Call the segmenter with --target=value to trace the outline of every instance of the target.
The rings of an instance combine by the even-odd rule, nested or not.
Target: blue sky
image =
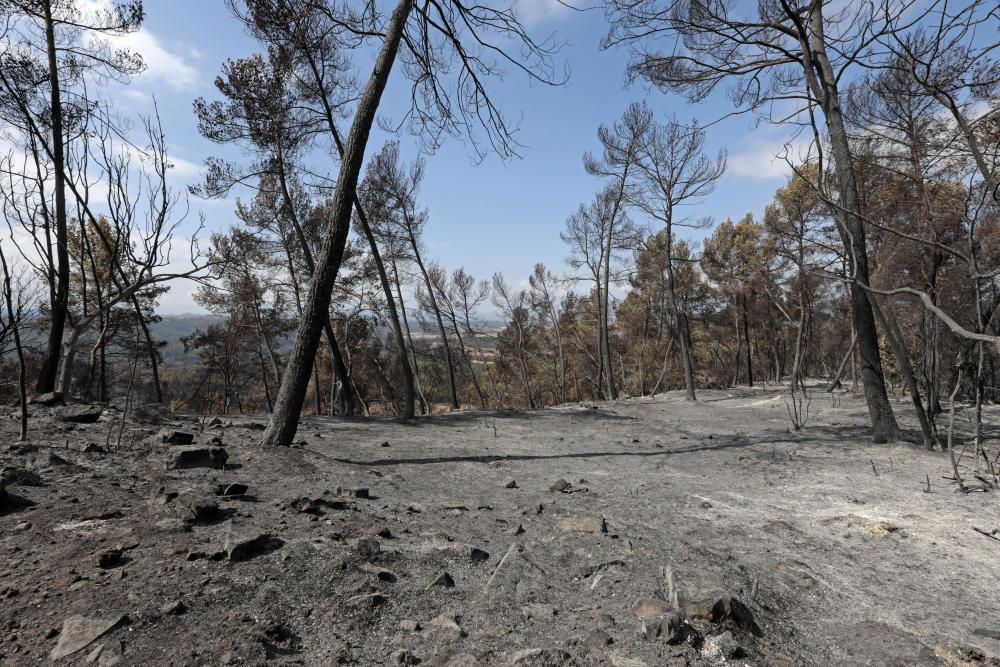
[[[557,272],[565,271],[566,247],[559,238],[567,216],[600,189],[599,181],[583,172],[582,154],[600,149],[595,135],[599,124],[615,122],[630,101],[645,99],[661,119],[675,113],[680,120],[712,121],[731,109],[725,104],[690,106],[685,100],[637,85],[626,87],[623,77],[626,53],[598,49],[606,27],[601,11],[573,12],[551,0],[515,0],[532,34],[538,38],[554,33],[566,44],[558,56],[572,70],[568,85],[556,88],[539,86],[512,72],[497,87],[496,99],[509,118],[521,118],[518,140],[525,146],[522,159],[501,160],[494,156],[478,164],[470,147],[451,139],[428,158],[421,203],[431,211],[425,237],[431,257],[450,270],[462,266],[481,279],[501,270],[512,284],[523,284],[535,263],[541,261]],[[257,49],[221,1],[187,0],[146,0],[147,20],[141,33],[128,37],[128,44],[144,55],[149,68],[118,96],[117,105],[125,113],[148,113],[155,94],[176,166],[173,177],[177,186],[198,181],[199,167],[207,156],[220,154],[220,148],[199,137],[191,102],[197,97],[215,98],[213,80],[225,59],[247,55]],[[699,206],[696,213],[720,220],[760,211],[787,177],[783,162],[773,158],[781,149],[787,132],[764,124],[754,129],[754,120],[748,116],[729,119],[709,129],[708,148],[729,150],[729,170],[713,195]],[[210,230],[224,229],[233,224],[232,203],[192,201],[192,212],[204,211]],[[190,299],[191,286],[177,285],[162,299],[162,313],[199,312]],[[383,111],[391,118],[408,86],[397,68],[391,78]],[[406,156],[417,155],[416,139],[404,135],[401,139]],[[370,70],[371,62],[362,53],[355,63],[362,77]],[[376,151],[389,136],[376,131],[368,147]]]

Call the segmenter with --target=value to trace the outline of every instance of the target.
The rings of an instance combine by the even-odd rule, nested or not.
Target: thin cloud
[[[166,48],[155,34],[144,26],[137,31],[121,36],[103,37],[113,48],[134,51],[142,57],[147,69],[137,78],[141,81],[163,83],[176,90],[190,90],[195,88],[199,80],[197,69],[193,66],[181,55]],[[86,0],[80,4],[84,12],[91,12],[112,9],[111,0]]]
[[[729,154],[727,162],[727,175],[747,179],[768,181],[788,179],[794,173],[788,162],[789,158],[794,164],[807,160],[811,143],[802,139],[789,142],[785,140],[775,140],[771,142],[759,140],[750,142],[747,148],[741,151]]]
[[[574,13],[573,7],[578,3],[569,0],[515,0],[513,7],[519,19],[527,26],[533,26],[547,21],[564,19]]]

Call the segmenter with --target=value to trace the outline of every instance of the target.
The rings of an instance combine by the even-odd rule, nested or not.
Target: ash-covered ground
[[[304,419],[294,448],[268,451],[258,445],[263,418],[177,416],[143,407],[124,420],[115,407],[32,407],[30,442],[16,443],[16,407],[5,408],[0,426],[0,629],[0,659],[5,664],[183,665],[336,664],[381,665],[927,665],[1000,664],[1000,531],[997,492],[956,493],[947,456],[905,444],[869,444],[864,406],[858,398],[814,392],[806,430],[792,433],[781,388],[702,392],[696,404],[678,394],[516,413],[457,412],[418,421]],[[967,453],[962,471],[975,483],[973,462]],[[905,423],[908,406],[895,404]]]

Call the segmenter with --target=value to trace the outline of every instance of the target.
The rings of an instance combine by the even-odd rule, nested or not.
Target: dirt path
[[[785,402],[776,389],[702,393],[696,405],[675,394],[589,406],[569,406],[520,414],[454,413],[410,426],[388,421],[306,420],[296,449],[261,451],[249,419],[210,427],[202,420],[168,416],[164,424],[129,423],[118,452],[106,444],[118,413],[109,408],[94,424],[69,424],[35,406],[31,446],[0,446],[9,497],[0,530],[0,659],[11,665],[44,663],[80,645],[60,661],[70,664],[236,664],[619,665],[891,665],[1000,664],[1000,542],[972,530],[1000,528],[997,493],[954,494],[946,456],[905,445],[867,444],[862,403],[817,393],[805,432],[789,433]],[[225,447],[228,469],[168,468],[180,451]],[[192,445],[164,444],[161,436],[178,429],[195,435]],[[184,457],[183,465],[219,463],[209,451]],[[0,443],[13,443],[15,421],[3,419]]]

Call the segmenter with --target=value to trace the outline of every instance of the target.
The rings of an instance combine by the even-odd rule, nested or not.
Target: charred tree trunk
[[[351,211],[367,142],[383,92],[396,57],[406,21],[412,10],[413,0],[399,0],[391,16],[373,71],[360,99],[341,162],[332,206],[333,216],[319,258],[296,338],[275,404],[275,409],[263,437],[264,445],[289,446],[294,438],[320,334],[329,317],[329,309],[333,285],[342,260],[350,225]]]
[[[841,109],[837,78],[826,52],[824,22],[822,12],[823,3],[815,3],[810,12],[809,20],[812,35],[809,44],[804,44],[804,50],[808,55],[806,74],[825,116],[836,173],[839,183],[841,211],[837,215],[839,233],[850,264],[852,281],[850,288],[852,315],[857,336],[860,367],[866,401],[872,426],[872,438],[875,443],[887,442],[896,438],[899,430],[886,390],[871,300],[865,290],[870,279],[865,232],[861,216],[861,198],[853,167],[853,161],[847,133]]]
[[[44,0],[43,6],[50,92],[54,199],[55,203],[56,249],[56,284],[51,306],[51,318],[44,356],[35,388],[38,393],[52,392],[55,388],[58,376],[60,356],[68,309],[69,287],[69,267],[67,217],[65,194],[65,166],[63,120],[55,29],[52,13],[52,0]]]

